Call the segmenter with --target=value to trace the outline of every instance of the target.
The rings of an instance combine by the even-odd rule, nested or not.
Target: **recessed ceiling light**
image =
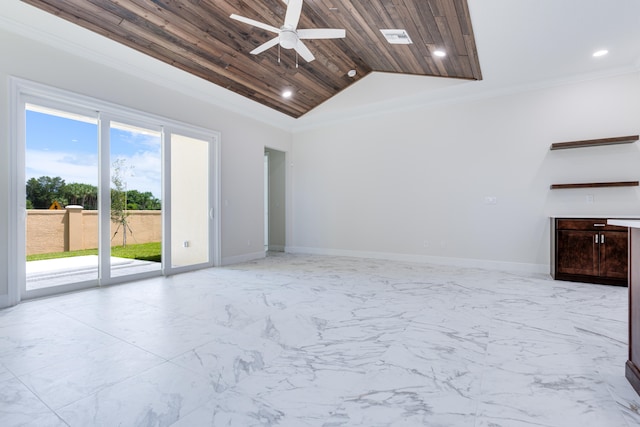
[[[356,72],[357,73],[355,69],[352,69],[348,71],[347,75],[352,78],[356,76]]]
[[[293,94],[291,90],[284,90],[282,93],[282,97],[285,98],[290,98],[292,95]]]
[[[593,53],[593,57],[600,57],[604,56],[608,54],[608,50],[604,49],[603,50],[599,50]]]
[[[442,50],[435,50],[433,53],[435,56],[442,57],[446,56],[446,52]]]

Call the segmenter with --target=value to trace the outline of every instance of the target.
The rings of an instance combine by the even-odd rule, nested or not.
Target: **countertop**
[[[626,219],[607,219],[607,224],[611,225],[627,227],[634,228],[640,228],[640,220]]]
[[[569,218],[586,219],[595,218],[593,219],[604,218],[609,218],[619,220],[617,219],[628,220],[640,220],[640,214],[636,215],[623,215],[601,214],[587,214],[569,215],[563,214],[561,215],[550,215],[550,218]]]

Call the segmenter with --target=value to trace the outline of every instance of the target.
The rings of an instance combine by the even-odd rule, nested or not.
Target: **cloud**
[[[143,192],[151,191],[156,198],[161,198],[161,171],[162,161],[160,152],[150,151],[140,151],[130,156],[118,156],[118,159],[123,159],[126,166],[131,167],[122,175],[127,185],[127,189],[133,190],[134,189]]]
[[[26,149],[26,176],[27,180],[33,177],[48,176],[53,177],[60,176],[68,183],[73,182],[77,182],[97,185],[98,179],[98,160],[96,155],[45,150],[36,150]]]
[[[51,151],[26,149],[26,179],[37,178],[41,176],[60,177],[67,183],[84,183],[94,185],[98,184],[98,159],[96,155],[91,154],[57,151]],[[147,151],[140,150],[130,155],[117,156],[124,159],[127,166],[134,166],[125,177],[128,189],[143,192],[150,191],[156,198],[161,198],[161,154],[159,150]]]

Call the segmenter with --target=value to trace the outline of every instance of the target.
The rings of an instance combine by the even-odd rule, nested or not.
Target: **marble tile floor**
[[[350,258],[279,254],[263,260],[31,301],[0,311],[0,426],[295,426],[431,426],[516,427],[532,426],[627,427],[640,425],[640,398],[623,377],[627,350],[627,288],[554,281],[544,275],[514,274],[484,270]]]

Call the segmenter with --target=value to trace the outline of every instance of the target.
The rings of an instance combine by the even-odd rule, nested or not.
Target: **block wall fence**
[[[26,235],[26,251],[28,255],[98,248],[98,210],[84,210],[80,208],[67,207],[61,210],[27,210]],[[131,210],[128,219],[132,233],[127,235],[127,244],[161,242],[161,211],[143,211]],[[122,244],[122,229],[114,236],[117,225],[111,222],[111,246],[118,246]]]

